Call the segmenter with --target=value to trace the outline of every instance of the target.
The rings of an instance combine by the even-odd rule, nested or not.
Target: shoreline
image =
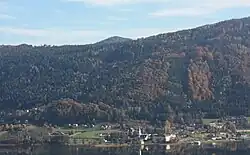
[[[86,147],[103,148],[119,148],[123,147],[138,146],[138,147],[143,146],[163,146],[171,145],[169,146],[184,145],[188,144],[195,145],[197,144],[191,144],[191,142],[178,142],[176,143],[146,143],[142,145],[140,144],[125,144],[127,143],[121,144],[86,144],[50,144],[46,143],[42,144],[29,144],[31,145],[25,144],[0,144],[0,150],[1,148],[12,147],[26,147],[34,146],[51,145],[58,145],[72,147]],[[202,146],[202,144],[211,144],[215,143],[216,144],[220,144],[232,142],[236,142],[236,143],[240,142],[244,142],[244,140],[237,140],[233,141],[227,140],[223,140],[219,141],[200,141]],[[198,144],[197,146],[199,146]]]

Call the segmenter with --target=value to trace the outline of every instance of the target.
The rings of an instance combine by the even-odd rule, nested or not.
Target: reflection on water
[[[18,148],[12,149],[14,148],[0,148],[0,155],[7,155],[5,154],[12,155],[22,154],[41,155],[250,155],[250,143],[245,142],[243,143],[231,143],[218,145],[214,146],[210,144],[203,145],[199,146],[191,145],[179,145],[151,146],[141,146],[135,147],[113,148],[97,148],[75,147],[51,146],[36,147]]]

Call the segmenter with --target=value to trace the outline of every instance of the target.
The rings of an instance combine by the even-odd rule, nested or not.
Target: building
[[[142,134],[141,128],[139,128],[138,131],[138,135],[140,140],[142,140],[146,141],[150,139],[151,139],[151,134]]]
[[[224,125],[224,123],[223,123],[211,122],[213,123],[209,123],[209,126],[217,129],[222,129]]]
[[[111,129],[111,126],[109,125],[102,125],[101,128],[103,130],[107,130]]]
[[[229,116],[224,118],[221,120],[224,121],[235,123],[233,124],[237,125],[244,125],[249,123],[248,120],[248,118],[244,116]]]
[[[172,135],[165,135],[165,142],[168,143],[175,140],[177,138],[175,134],[170,134]]]
[[[165,143],[166,139],[164,135],[153,135],[152,138],[152,142],[155,143]]]
[[[146,141],[150,139],[151,139],[151,134],[142,134],[142,136],[141,134],[139,138],[142,140]]]
[[[201,145],[201,141],[196,141],[192,142],[193,145],[197,145],[200,146]]]
[[[170,143],[176,140],[177,140],[177,136],[175,134],[172,134],[168,135],[153,135],[152,138],[152,142],[155,143]]]
[[[64,136],[66,134],[60,131],[56,131],[52,133],[51,132],[50,136]]]

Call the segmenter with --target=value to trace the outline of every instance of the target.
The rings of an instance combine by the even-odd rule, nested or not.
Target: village
[[[169,144],[189,143],[195,145],[200,145],[203,143],[210,143],[214,145],[217,143],[229,141],[241,141],[249,138],[250,132],[249,118],[242,116],[232,117],[234,116],[217,119],[203,119],[202,123],[198,124],[177,124],[167,120],[162,128],[150,126],[148,125],[139,123],[129,124],[99,123],[101,124],[68,124],[63,127],[49,124],[37,125],[33,125],[29,123],[29,120],[15,120],[11,123],[7,123],[1,117],[0,136],[0,144],[31,144],[35,143],[44,144],[44,143],[70,145],[99,145],[103,146],[114,145],[120,145],[125,146],[137,144],[140,145]],[[25,111],[18,111],[18,113],[27,113],[32,110],[27,110]],[[36,111],[37,109],[32,109]]]

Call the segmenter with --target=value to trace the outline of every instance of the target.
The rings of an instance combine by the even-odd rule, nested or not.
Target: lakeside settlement
[[[218,119],[203,119],[201,123],[191,124],[177,124],[167,120],[164,127],[156,127],[152,126],[146,122],[132,122],[117,124],[113,123],[91,124],[68,124],[64,126],[58,126],[50,124],[36,125],[30,124],[28,120],[15,120],[9,124],[2,119],[1,118],[0,133],[0,146],[31,145],[49,144],[72,145],[92,146],[101,147],[109,147],[107,146],[117,147],[133,145],[162,145],[169,144],[173,145],[176,144],[189,143],[195,145],[200,145],[203,143],[210,143],[214,145],[221,142],[236,141],[242,141],[250,138],[250,127],[249,118],[242,116],[230,116]]]

